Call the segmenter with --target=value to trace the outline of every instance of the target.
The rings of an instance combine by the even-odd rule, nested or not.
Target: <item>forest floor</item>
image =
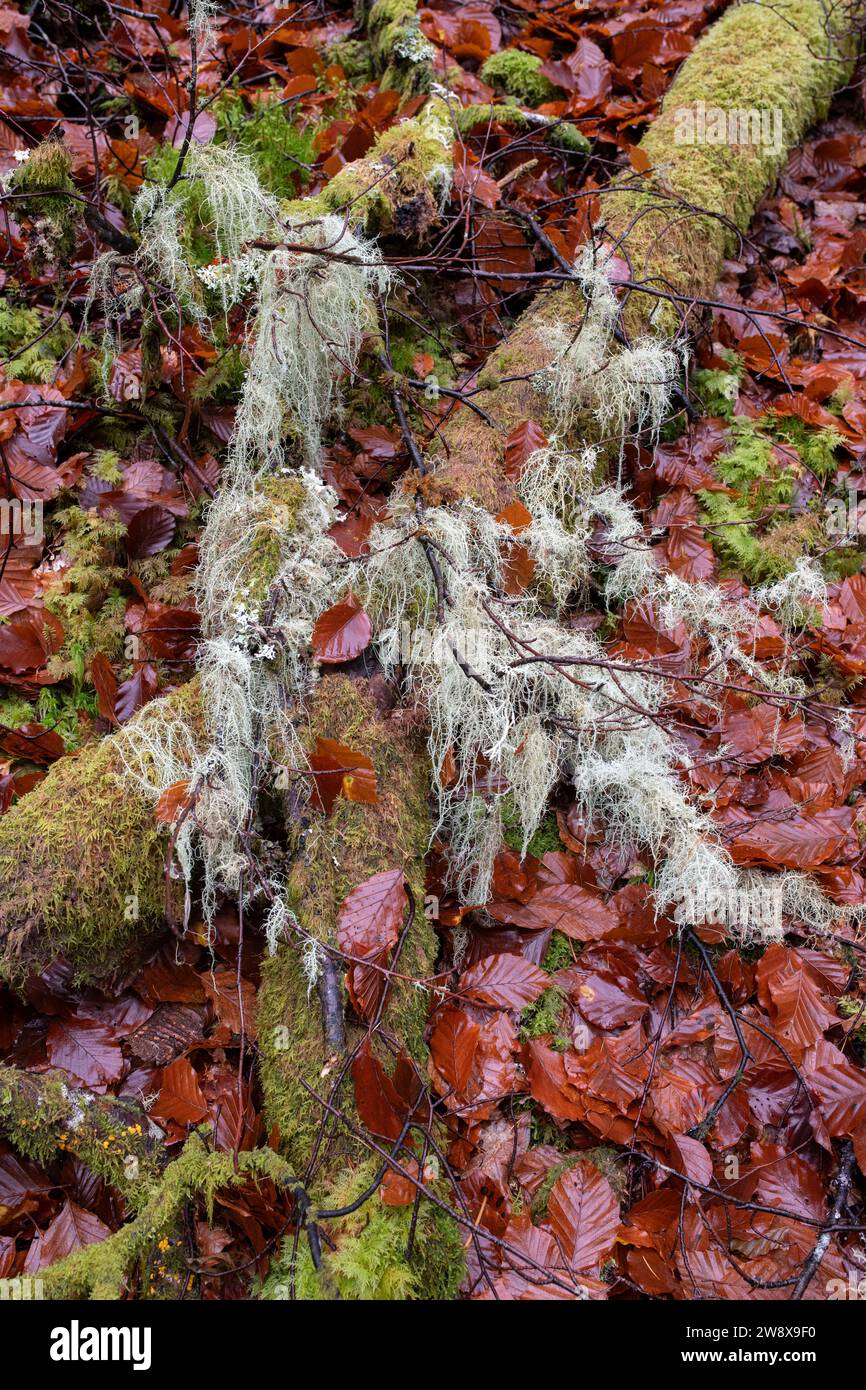
[[[492,900],[463,907],[444,885],[446,845],[430,852],[427,908],[442,944],[428,1030],[431,1089],[449,1132],[446,1179],[477,1231],[466,1243],[465,1296],[541,1297],[537,1275],[501,1258],[502,1239],[556,1270],[563,1258],[590,1298],[816,1299],[866,1276],[862,1228],[866,1191],[866,971],[855,929],[843,919],[821,940],[792,924],[738,946],[723,922],[686,935],[651,906],[652,866],[634,845],[609,846],[601,826],[583,823],[563,785],[524,858],[516,828],[497,856]],[[687,581],[716,583],[729,598],[783,577],[803,554],[818,555],[827,583],[826,602],[800,614],[793,646],[768,612],[756,632],[755,660],[806,672],[814,698],[800,704],[762,697],[757,683],[720,689],[712,702],[684,680],[700,638],[635,600],[613,609],[599,589],[578,624],[600,636],[610,660],[643,664],[669,679],[667,706],[693,759],[685,778],[739,866],[809,872],[836,903],[862,904],[866,890],[866,590],[858,499],[866,496],[866,155],[862,87],[853,84],[791,159],[724,273],[688,367],[689,409],[673,413],[658,443],[629,449],[625,476],[660,565]],[[39,504],[38,526],[12,539],[0,567],[0,815],[27,796],[58,760],[71,758],[193,674],[198,622],[192,594],[199,536],[237,404],[242,369],[236,343],[219,352],[192,327],[156,352],[130,322],[101,392],[99,323],[83,323],[88,276],[106,238],[79,222],[62,267],[33,253],[41,230],[10,198],[0,220],[0,440],[10,496]],[[493,99],[482,65],[513,45],[544,60],[532,73],[548,115],[574,122],[590,144],[582,155],[492,122],[455,142],[452,198],[432,243],[390,250],[402,278],[389,303],[391,366],[404,377],[411,426],[423,450],[477,382],[477,372],[562,256],[572,261],[602,207],[599,191],[619,167],[642,173],[637,143],[677,67],[722,7],[717,0],[569,6],[516,2],[422,9],[422,31],[463,73],[450,87],[466,103]],[[0,1064],[36,1075],[57,1068],[77,1087],[132,1102],[157,1149],[174,1156],[192,1128],[210,1122],[208,1144],[227,1153],[269,1142],[254,1064],[262,933],[226,901],[209,936],[200,918],[110,991],[80,986],[62,959],[17,991],[0,986]],[[157,21],[121,13],[87,38],[86,62],[50,40],[52,5],[1,9],[0,171],[6,191],[38,141],[60,135],[71,153],[70,181],[122,238],[137,188],[180,144],[183,95],[157,80],[166,44],[182,77],[191,58],[184,25],[156,0]],[[352,30],[350,4],[313,19],[305,6],[229,6],[198,72],[199,89],[213,98],[196,120],[195,140],[237,140],[280,193],[313,194],[394,122],[400,97],[342,66],[334,49]],[[129,1296],[246,1299],[293,1220],[286,1194],[253,1182],[217,1194],[212,1221],[192,1204],[186,1230],[156,1242]],[[0,1141],[0,1279],[29,1275],[120,1228],[124,1201],[68,1147],[43,1165],[21,1158],[11,1137]],[[347,556],[358,557],[412,460],[375,365],[368,362],[324,448],[324,472],[344,513],[332,533]],[[361,1069],[354,1081],[358,1113],[375,1131],[385,1087]],[[529,419],[509,436],[508,465],[517,473],[543,434]],[[412,1206],[417,1188],[392,1168],[372,1200]],[[531,582],[533,563],[516,538],[510,560],[514,594]],[[818,1248],[844,1178],[834,1238]],[[175,443],[142,425],[142,402]],[[845,727],[821,712],[845,706]]]

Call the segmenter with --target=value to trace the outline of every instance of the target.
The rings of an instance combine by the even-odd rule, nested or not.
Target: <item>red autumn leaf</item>
[[[100,715],[113,724],[117,724],[115,709],[118,685],[114,671],[106,655],[101,652],[97,652],[91,662],[91,676],[97,695],[98,706]]]
[[[82,1208],[68,1199],[59,1213],[44,1232],[31,1244],[24,1266],[24,1274],[33,1274],[87,1246],[100,1243],[111,1234],[110,1228],[92,1212]]]
[[[127,554],[130,559],[139,559],[155,555],[169,546],[174,537],[176,525],[175,517],[164,507],[153,505],[136,512],[129,524],[126,536],[126,546]]]
[[[373,1134],[394,1141],[401,1133],[406,1117],[420,1094],[420,1083],[411,1066],[404,1058],[398,1059],[393,1077],[389,1075],[373,1052],[369,1039],[365,1039],[352,1065],[352,1075],[359,1118]]]
[[[836,1137],[853,1134],[862,1124],[866,1110],[866,1072],[855,1066],[831,1043],[821,1040],[804,1057],[802,1068],[806,1083],[830,1135]]]
[[[746,820],[728,842],[732,858],[740,864],[809,870],[837,859],[854,825],[856,811],[849,806],[809,814],[804,812],[775,822],[768,820]]]
[[[704,1186],[711,1186],[713,1177],[713,1166],[710,1154],[701,1142],[686,1134],[672,1135],[670,1140],[674,1165],[691,1180]]]
[[[576,941],[598,940],[614,931],[619,924],[619,914],[600,898],[578,884],[558,883],[541,888],[524,904],[506,901],[494,901],[487,904],[487,910],[493,919],[525,930],[538,931],[554,927]]]
[[[641,1018],[650,1007],[649,1002],[633,980],[603,968],[585,968],[580,963],[559,972],[556,977],[557,984],[568,992],[570,998],[586,1020],[595,1027],[607,1030],[624,1026]]]
[[[372,636],[372,627],[368,616],[353,594],[349,593],[346,599],[330,608],[317,619],[312,632],[312,646],[315,657],[321,664],[338,664],[353,660],[363,652],[369,644]]]
[[[314,775],[312,789],[313,803],[328,816],[337,796],[341,795],[348,800],[365,804],[378,804],[376,774],[371,760],[366,756],[334,740],[318,737],[315,752],[308,759]]]
[[[776,1028],[788,1041],[804,1048],[810,1047],[832,1026],[838,1023],[837,1015],[826,1004],[821,987],[797,952],[773,942],[767,949],[758,964],[756,974],[760,998],[770,1013]]]
[[[480,1025],[469,1018],[463,1009],[448,1007],[437,1014],[435,1026],[430,1041],[431,1059],[437,1071],[447,1086],[459,1097],[463,1092],[471,1074],[480,1037]]]
[[[551,1192],[548,1204],[548,1221],[571,1267],[576,1270],[596,1271],[611,1254],[620,1223],[619,1204],[608,1181],[599,1170],[587,1162],[580,1162],[558,1178]]]
[[[151,664],[144,662],[137,667],[130,678],[118,687],[115,705],[115,714],[118,721],[124,723],[156,694],[157,686],[157,672]]]
[[[171,825],[189,805],[189,780],[184,780],[172,784],[162,793],[157,802],[154,813],[158,822]]]
[[[532,515],[518,498],[505,508],[496,518],[497,522],[508,525],[515,534],[519,534],[528,528],[532,522]]]
[[[541,449],[547,447],[548,441],[540,425],[532,419],[522,422],[513,429],[507,437],[505,443],[505,459],[507,476],[514,480],[518,479],[525,463],[531,455]]]
[[[94,1092],[103,1093],[123,1074],[124,1061],[119,1042],[113,1029],[89,1021],[53,1019],[49,1027],[46,1040],[46,1048],[51,1064],[78,1079]]]
[[[155,1119],[166,1121],[172,1121],[181,1126],[198,1123],[207,1116],[207,1107],[196,1072],[186,1057],[179,1057],[164,1070],[159,1095],[150,1112]]]
[[[50,764],[65,755],[65,745],[60,735],[37,723],[26,723],[13,730],[0,725],[0,748],[8,757],[22,759],[44,765]]]
[[[465,161],[455,165],[454,174],[454,186],[457,193],[466,198],[474,198],[490,209],[494,209],[500,201],[501,191],[498,183],[483,171],[481,167]]]
[[[347,977],[347,985],[354,1006],[361,1016],[371,1020],[374,1016],[386,985],[386,977],[377,966],[385,966],[400,933],[406,907],[405,879],[400,869],[381,872],[356,886],[345,899],[339,913],[337,925],[337,944],[347,955],[369,960],[372,966],[350,965]]]
[[[46,643],[38,621],[29,615],[26,619],[15,619],[0,626],[0,667],[15,674],[37,670],[43,665],[47,655]]]
[[[460,978],[460,990],[479,1002],[498,1009],[521,1010],[535,1001],[550,986],[550,978],[547,973],[521,957],[509,954],[499,954],[486,957],[469,967]]]

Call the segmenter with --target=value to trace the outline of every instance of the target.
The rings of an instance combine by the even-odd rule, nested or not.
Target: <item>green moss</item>
[[[433,78],[433,67],[436,51],[422,33],[414,0],[376,0],[369,12],[367,27],[374,70],[380,74],[380,86],[384,89],[394,89],[407,97],[428,91]]]
[[[571,941],[565,934],[558,931],[554,931],[549,945],[542,962],[542,968],[551,974],[555,974],[558,970],[570,967],[575,963],[577,949]]]
[[[21,212],[29,219],[28,251],[37,270],[50,263],[62,264],[68,260],[74,248],[77,207],[74,200],[64,195],[74,191],[71,177],[72,153],[60,140],[50,137],[31,151],[28,159],[15,170],[10,181],[13,191],[31,194]]]
[[[562,1014],[567,999],[558,987],[552,986],[521,1014],[519,1036],[523,1042],[550,1035],[551,1039],[551,1047],[555,1050],[567,1050],[571,1045],[570,1041],[561,1030]]]
[[[239,151],[250,158],[264,187],[279,196],[287,196],[290,190],[299,191],[309,183],[310,167],[315,159],[316,125],[300,126],[291,119],[291,110],[282,103],[280,91],[275,81],[268,92],[259,92],[252,111],[239,88],[227,93],[214,104],[214,114],[217,120],[217,140],[231,141]]]
[[[318,736],[335,738],[371,758],[377,775],[377,805],[365,805],[338,798],[327,821],[316,815],[297,854],[289,883],[290,899],[302,926],[320,940],[334,943],[338,913],[349,890],[378,872],[402,866],[417,906],[400,958],[400,970],[413,978],[429,976],[436,958],[436,938],[420,907],[424,900],[424,859],[430,832],[428,803],[429,770],[420,745],[392,731],[380,718],[366,688],[342,676],[326,676],[318,682],[306,736],[312,748]],[[259,1004],[259,1038],[263,1087],[269,1122],[278,1124],[284,1149],[296,1164],[306,1165],[321,1117],[321,1109],[302,1084],[319,1089],[326,1052],[317,1000],[310,1000],[296,943],[286,943],[263,967]],[[423,1061],[427,1054],[423,1038],[429,997],[406,980],[394,983],[386,1012],[387,1026],[411,1055]]]
[[[72,334],[66,321],[59,322],[43,337],[45,330],[53,315],[44,315],[37,310],[18,305],[9,297],[0,297],[0,358],[6,376],[28,382],[46,384],[53,380],[59,358],[72,342]]]
[[[35,721],[36,714],[32,704],[19,695],[13,693],[0,699],[0,723],[8,728],[16,729],[22,724]]]
[[[716,470],[727,492],[700,491],[698,495],[702,505],[701,522],[710,527],[710,539],[724,566],[753,583],[780,578],[790,572],[798,559],[823,543],[823,531],[818,516],[810,512],[791,518],[790,511],[802,459],[810,458],[813,471],[821,471],[824,477],[837,466],[831,454],[838,440],[834,432],[813,432],[802,426],[802,422],[766,416],[757,422],[737,416],[732,422],[733,448],[716,460]]]
[[[425,235],[439,218],[440,200],[450,180],[452,132],[450,115],[446,103],[438,98],[431,98],[416,118],[401,121],[382,133],[368,156],[342,168],[316,197],[285,205],[286,212],[305,216],[350,211],[353,224],[362,228],[368,235],[394,233],[411,240]]]
[[[302,1301],[350,1300],[361,1301],[449,1300],[455,1297],[464,1272],[464,1257],[458,1224],[423,1198],[418,1210],[411,1262],[405,1258],[413,1223],[413,1205],[395,1207],[383,1204],[377,1190],[358,1210],[345,1217],[321,1222],[329,1242],[323,1242],[322,1270],[315,1270],[307,1240],[300,1243],[295,1274],[295,1296]],[[339,1210],[351,1204],[369,1188],[378,1172],[379,1160],[372,1158],[356,1167],[343,1169],[326,1191],[322,1205],[325,1210]],[[275,1264],[262,1290],[263,1299],[287,1298],[291,1282],[291,1242],[286,1256]],[[431,1189],[441,1200],[442,1192],[438,1184]]]
[[[50,1299],[79,1299],[114,1300],[122,1298],[141,1273],[140,1262],[155,1255],[158,1242],[176,1231],[189,1203],[202,1203],[210,1221],[217,1192],[254,1181],[269,1180],[282,1187],[294,1180],[282,1159],[268,1147],[234,1154],[209,1151],[201,1135],[191,1134],[181,1154],[148,1190],[147,1199],[134,1219],[100,1244],[85,1247],[43,1271],[45,1294]],[[137,1296],[147,1298],[149,1289],[143,1285]],[[176,1297],[176,1290],[168,1296]]]
[[[0,878],[4,889],[0,905],[0,975],[17,984],[61,955],[69,960],[79,981],[109,980],[145,954],[165,924],[165,835],[154,816],[152,803],[135,791],[123,775],[123,731],[54,764],[45,779],[0,819]],[[160,704],[147,707],[137,718],[158,718],[162,710],[178,709],[195,721],[198,708],[197,686],[194,682]]]
[[[354,84],[361,84],[371,80],[373,76],[373,60],[369,42],[352,38],[332,43],[327,50],[327,59],[330,64],[336,64],[342,67],[347,79]]]
[[[59,679],[72,678],[79,688],[94,656],[99,651],[112,659],[122,655],[126,601],[119,587],[126,574],[125,566],[119,563],[119,547],[126,528],[123,524],[76,506],[55,511],[51,520],[53,534],[61,540],[65,555],[71,564],[50,581],[45,593],[45,608],[59,619],[65,634],[63,648],[50,659],[49,670]]]
[[[555,814],[549,813],[533,836],[528,845],[527,852],[537,858],[541,858],[548,851],[561,849],[562,845]],[[503,827],[503,837],[509,848],[519,853],[523,846],[523,832],[521,827],[519,813],[513,797],[510,793],[502,799],[501,808]]]
[[[95,693],[76,688],[71,691],[56,687],[43,687],[39,694],[37,708],[38,720],[62,738],[67,751],[74,751],[81,741],[83,734],[82,715],[85,728],[98,715],[98,702]]]
[[[53,1162],[59,1154],[70,1154],[122,1194],[129,1207],[134,1210],[145,1204],[150,1184],[158,1174],[153,1142],[148,1136],[140,1111],[123,1101],[78,1090],[58,1074],[36,1074],[9,1067],[0,1067],[0,1128],[20,1154],[44,1165]]]
[[[480,70],[480,77],[496,90],[513,97],[532,107],[551,101],[562,95],[561,90],[541,72],[542,60],[537,55],[514,48],[502,50],[488,58]]]

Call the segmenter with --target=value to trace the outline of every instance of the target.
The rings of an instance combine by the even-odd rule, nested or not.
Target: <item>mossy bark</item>
[[[0,1131],[24,1156],[43,1164],[51,1162],[58,1154],[68,1153],[77,1158],[123,1197],[128,1209],[137,1211],[145,1204],[150,1188],[159,1175],[158,1157],[163,1146],[155,1144],[142,1111],[122,1100],[98,1095],[70,1083],[61,1073],[34,1074],[6,1066],[0,1068]]]
[[[828,24],[853,24],[851,12],[828,14],[822,0],[781,0],[771,5],[749,3],[733,6],[701,39],[676,75],[658,116],[639,145],[651,161],[648,173],[620,178],[603,195],[603,219],[595,234],[631,264],[632,278],[655,292],[669,291],[685,300],[711,297],[724,257],[736,249],[738,233],[746,231],[759,201],[809,127],[826,113],[833,92],[850,72],[856,40],[844,29],[835,36]],[[551,402],[532,377],[555,355],[542,334],[546,324],[558,323],[578,329],[586,306],[576,287],[566,285],[536,299],[491,359],[480,380],[488,386],[472,399],[496,422],[492,427],[474,413],[462,410],[445,429],[437,477],[456,497],[468,495],[497,514],[514,498],[514,487],[504,471],[504,443],[511,429],[529,418],[552,430]],[[758,142],[689,143],[681,138],[688,124],[684,115],[699,104],[726,112],[781,112],[781,137],[777,148]],[[632,339],[646,333],[669,338],[681,322],[685,305],[633,290],[624,309],[623,326]],[[591,417],[576,421],[574,437],[591,444],[599,429]]]
[[[374,806],[338,798],[328,819],[315,816],[299,847],[289,883],[289,900],[303,929],[327,946],[336,946],[337,916],[350,889],[381,871],[402,869],[414,900],[414,915],[398,961],[398,972],[417,978],[431,975],[435,966],[437,940],[424,914],[424,859],[430,836],[429,769],[421,739],[378,714],[367,684],[335,675],[323,678],[316,687],[308,733],[311,747],[319,737],[337,739],[371,758],[376,772],[378,802]],[[282,1144],[290,1159],[300,1165],[307,1163],[324,1113],[303,1083],[322,1093],[322,1071],[330,1056],[320,1010],[302,969],[298,941],[284,944],[263,968],[258,1025],[262,1075],[268,1119],[279,1126]],[[426,993],[403,981],[391,987],[382,1024],[411,1056],[424,1062],[423,1032],[428,1004]]]
[[[106,982],[136,965],[165,928],[166,888],[164,879],[166,836],[154,817],[153,806],[125,778],[122,750],[126,735],[123,730],[54,764],[43,781],[0,819],[0,975],[17,985],[61,955],[69,961],[81,982]],[[196,714],[198,697],[196,681],[147,708],[135,718],[150,720]]]
[[[210,1220],[216,1192],[257,1180],[269,1179],[279,1186],[291,1185],[295,1178],[283,1159],[268,1147],[237,1154],[209,1151],[201,1135],[191,1135],[179,1157],[146,1188],[146,1197],[136,1217],[104,1241],[81,1249],[43,1270],[44,1295],[49,1299],[68,1300],[89,1298],[108,1301],[122,1299],[140,1272],[138,1266],[150,1258],[161,1240],[169,1244],[179,1233],[184,1212],[191,1202],[203,1201]],[[177,1289],[167,1287],[165,1296],[177,1298]],[[146,1296],[148,1288],[138,1287],[139,1296]]]

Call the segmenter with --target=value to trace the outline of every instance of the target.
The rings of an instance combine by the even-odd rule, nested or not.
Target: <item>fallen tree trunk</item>
[[[621,327],[632,339],[646,332],[668,341],[682,320],[681,308],[710,295],[723,261],[789,152],[822,113],[846,71],[853,43],[846,35],[829,35],[823,4],[782,0],[771,8],[752,4],[735,7],[705,36],[677,75],[659,117],[641,144],[652,165],[646,175],[619,180],[605,195],[606,216],[597,234],[630,264],[632,282]],[[259,1003],[261,1066],[268,1116],[277,1124],[288,1159],[323,1206],[350,1207],[371,1179],[349,1110],[347,1129],[327,1108],[326,1089],[354,1044],[333,1025],[333,993],[323,989],[324,1009],[312,1007],[301,949],[309,941],[320,944],[331,974],[336,965],[337,913],[348,889],[379,872],[401,869],[415,902],[395,969],[406,976],[431,976],[436,944],[422,913],[424,857],[429,831],[425,797],[430,778],[425,753],[397,720],[378,714],[369,684],[336,676],[321,682],[313,699],[308,736],[359,742],[377,769],[379,806],[339,802],[332,820],[315,824],[298,850],[290,888],[299,930],[281,945],[265,969]],[[74,958],[82,975],[101,976],[118,952],[160,926],[163,863],[147,802],[130,793],[118,776],[123,732],[53,770],[41,786],[0,821],[0,871],[14,887],[0,910],[3,970],[12,976],[60,951]],[[446,504],[469,497],[496,514],[514,498],[514,484],[504,469],[504,439],[527,418],[552,429],[552,407],[535,374],[554,359],[548,332],[552,325],[577,330],[587,309],[578,286],[567,283],[540,296],[491,359],[474,400],[490,421],[464,408],[447,423],[433,478],[425,481]],[[335,1247],[298,1282],[302,1297],[331,1292],[362,1296],[342,1246],[366,1240],[371,1265],[366,1286],[384,1292],[402,1278],[409,1292],[427,1296],[453,1288],[454,1232],[437,1213],[435,1233],[444,1260],[407,1269],[400,1245],[407,1208],[380,1209],[373,1218],[348,1211],[331,1233]],[[699,101],[726,110],[780,108],[784,139],[774,152],[752,145],[678,145],[684,114]],[[384,1034],[422,1065],[425,994],[400,981],[391,988],[375,1044],[385,1062]],[[147,841],[147,856],[134,855],[144,914],[132,930],[123,914],[131,872],[108,808],[122,803]],[[34,841],[34,826],[68,818],[78,788],[93,822],[84,835],[85,854],[47,829]],[[379,187],[370,229],[399,225],[381,212]],[[590,416],[575,421],[574,434],[590,440],[597,427]],[[106,1288],[106,1280],[79,1275],[81,1286]],[[386,1242],[377,1223],[393,1221]],[[333,1109],[345,1113],[345,1089]],[[119,886],[107,897],[106,879]],[[388,1248],[376,1265],[374,1249]]]

